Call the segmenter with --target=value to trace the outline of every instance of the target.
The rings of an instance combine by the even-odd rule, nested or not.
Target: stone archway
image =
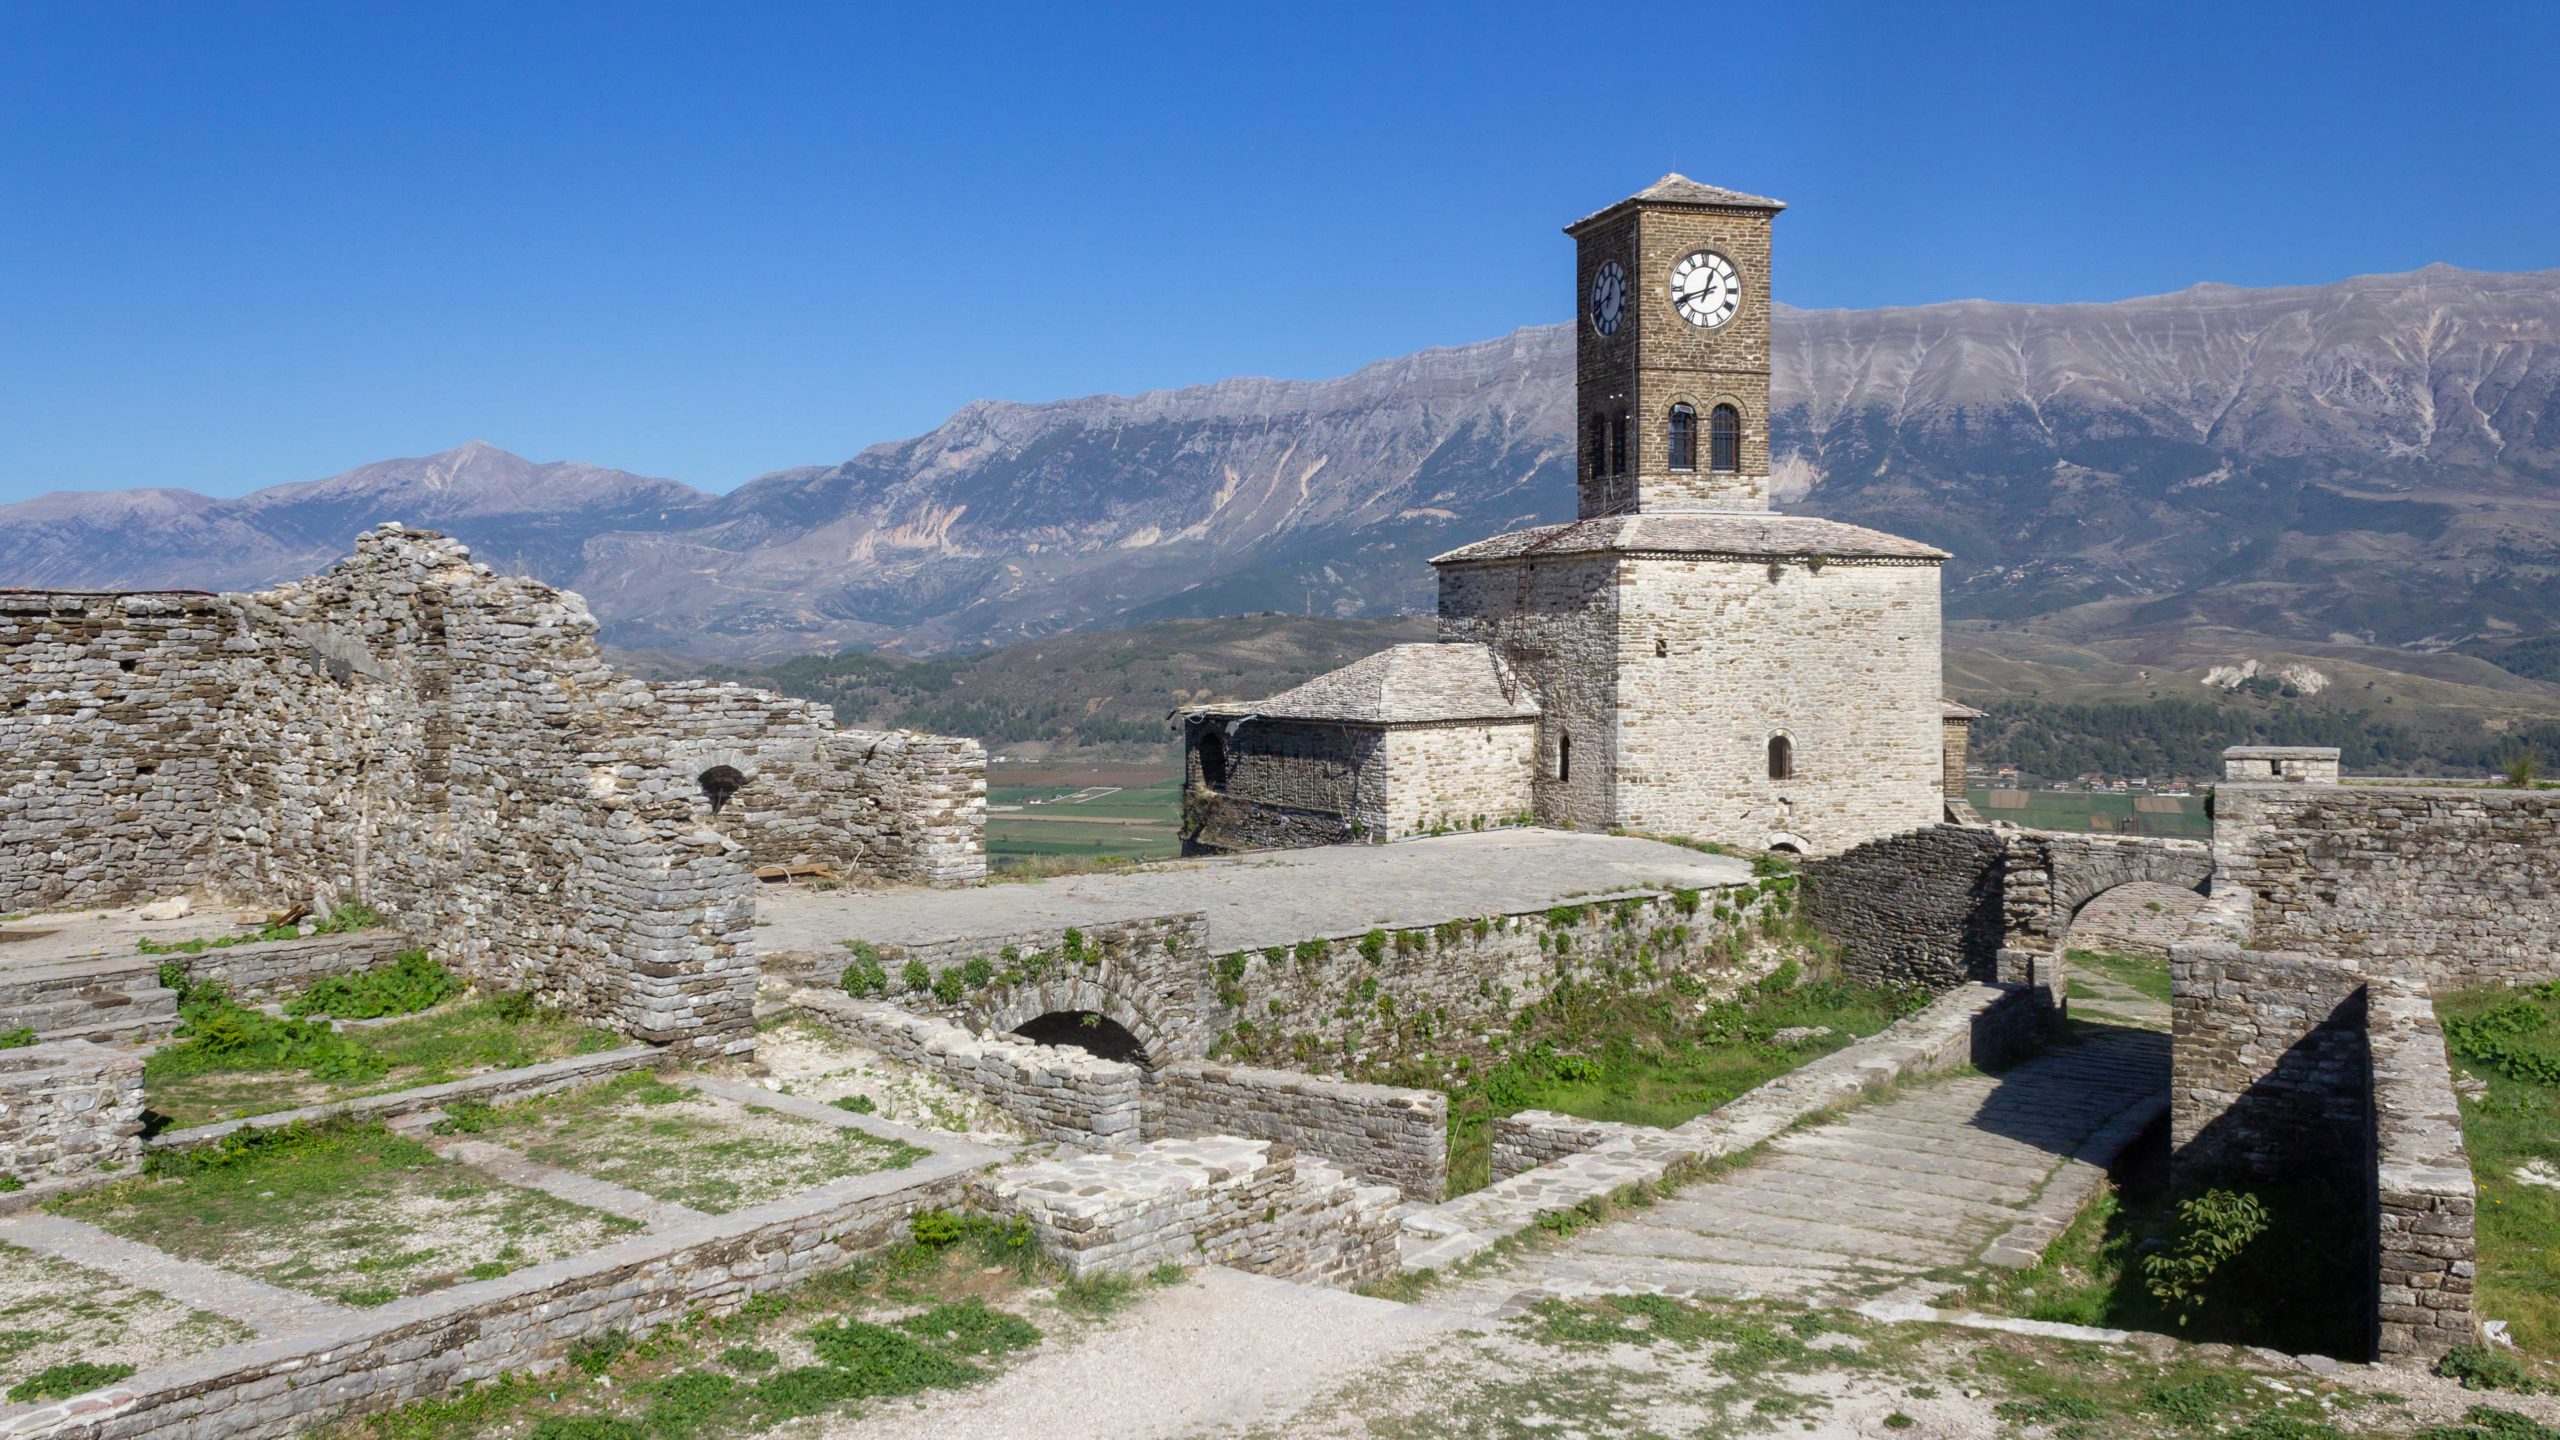
[[[990,994],[975,1007],[971,1019],[984,1031],[1021,1034],[1046,1044],[1060,1042],[1034,1030],[1053,1030],[1060,1016],[1081,1026],[1088,1015],[1126,1036],[1138,1054],[1134,1062],[1151,1067],[1176,1057],[1178,1038],[1112,985],[1089,973],[1019,983]]]
[[[1049,1012],[1014,1028],[1012,1034],[1039,1044],[1085,1050],[1098,1058],[1152,1068],[1145,1046],[1129,1028],[1097,1012]]]
[[[2048,986],[2061,1001],[2061,962],[2072,925],[2090,901],[2128,884],[2155,884],[2208,894],[2215,869],[2211,847],[2204,842],[2140,837],[2102,836],[2043,831],[2017,831],[2004,834],[2002,905],[2003,935],[1997,970],[2000,981]]]

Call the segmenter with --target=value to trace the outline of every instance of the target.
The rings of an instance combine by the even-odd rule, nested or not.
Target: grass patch
[[[2478,1263],[2476,1314],[2509,1321],[2511,1335],[2546,1380],[2560,1375],[2560,1191],[2520,1179],[2521,1174],[2560,1177],[2560,986],[2546,984],[2527,991],[2474,991],[2438,995],[2436,1006],[2454,1063],[2485,1082],[2486,1090],[2459,1103],[2463,1133],[2477,1189],[2476,1236]]]
[[[745,1207],[840,1177],[904,1167],[928,1152],[904,1143],[711,1096],[641,1071],[594,1084],[456,1116],[456,1126],[523,1152],[537,1161],[595,1176],[676,1204],[716,1214]]]
[[[324,1021],[281,1020],[231,1003],[217,985],[185,988],[178,1042],[164,1046],[146,1061],[145,1080],[150,1107],[168,1126],[181,1127],[451,1080],[617,1048],[624,1041],[515,994],[494,995],[346,1034],[330,1034]]]
[[[216,1145],[155,1153],[143,1177],[55,1201],[51,1210],[163,1250],[351,1305],[370,1306],[586,1249],[639,1230],[638,1224],[487,1178],[379,1125],[339,1123],[235,1132]]]
[[[11,1386],[7,1392],[9,1401],[21,1403],[66,1399],[129,1377],[135,1373],[135,1366],[123,1363],[101,1364],[84,1361],[74,1361],[55,1365]]]
[[[282,1006],[288,1016],[321,1015],[344,1019],[366,1019],[411,1014],[428,1009],[458,993],[464,986],[447,968],[431,960],[423,949],[400,951],[392,964],[359,974],[325,977]]]
[[[1782,1073],[1883,1029],[1927,1003],[1925,994],[1807,977],[1792,960],[1733,999],[1707,1001],[1678,983],[1659,993],[1631,993],[1620,986],[1565,983],[1521,1015],[1511,1056],[1482,1074],[1446,1089],[1449,1096],[1450,1195],[1464,1194],[1489,1183],[1491,1125],[1496,1118],[1535,1108],[1596,1120],[1669,1127],[1711,1111]],[[1779,1040],[1780,1031],[1820,1032]],[[1388,1083],[1427,1083],[1405,1075]]]
[[[1043,1311],[1064,1315],[1057,1298],[1042,1288],[1055,1277],[1023,1226],[952,1217],[956,1228],[937,1243],[907,1242],[785,1291],[760,1294],[727,1315],[700,1314],[644,1336],[607,1331],[573,1346],[569,1364],[541,1377],[513,1375],[378,1414],[343,1420],[318,1432],[318,1440],[466,1440],[500,1432],[533,1440],[700,1440],[759,1431],[797,1418],[841,1413],[868,1401],[977,1384],[1044,1339]]]
[[[138,954],[194,954],[246,944],[296,939],[303,937],[303,923],[291,922],[263,926],[230,935],[197,938],[175,942],[159,942],[146,937],[136,940]],[[313,935],[348,933],[376,927],[384,921],[369,905],[350,903],[339,905],[321,919],[308,923]]]
[[[2171,980],[2167,962],[2094,950],[2070,950],[2067,955],[2067,964],[2083,968],[2161,1004],[2167,1004],[2171,997]],[[2074,988],[2072,998],[2080,998],[2081,992]]]

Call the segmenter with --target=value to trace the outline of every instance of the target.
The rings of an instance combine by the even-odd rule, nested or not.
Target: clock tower
[[[1772,223],[1783,203],[1706,185],[1675,174],[1566,228],[1577,243],[1577,409],[1579,517],[1702,511],[1765,511],[1769,507],[1770,265]]]

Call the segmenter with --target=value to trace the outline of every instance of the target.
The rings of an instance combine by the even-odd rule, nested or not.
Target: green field
[[[1002,767],[991,773],[988,794],[987,843],[991,865],[1000,872],[1053,865],[1170,858],[1179,854],[1180,774],[1161,767],[1108,766]]]
[[[2203,839],[2210,839],[2213,827],[2202,796],[2161,797],[2071,791],[2021,790],[1996,792],[1983,787],[1967,791],[1969,800],[1985,820],[2008,822],[2031,828]],[[2136,810],[2136,799],[2175,805],[2175,813]]]

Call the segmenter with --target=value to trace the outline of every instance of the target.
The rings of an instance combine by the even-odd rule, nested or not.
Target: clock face
[[[1670,296],[1681,318],[1696,326],[1715,329],[1731,319],[1739,308],[1741,293],[1738,273],[1728,258],[1707,249],[1685,255],[1673,268],[1670,279]]]
[[[1589,311],[1594,330],[1603,337],[1616,333],[1623,317],[1627,286],[1625,272],[1618,262],[1610,260],[1593,273],[1589,298]]]

